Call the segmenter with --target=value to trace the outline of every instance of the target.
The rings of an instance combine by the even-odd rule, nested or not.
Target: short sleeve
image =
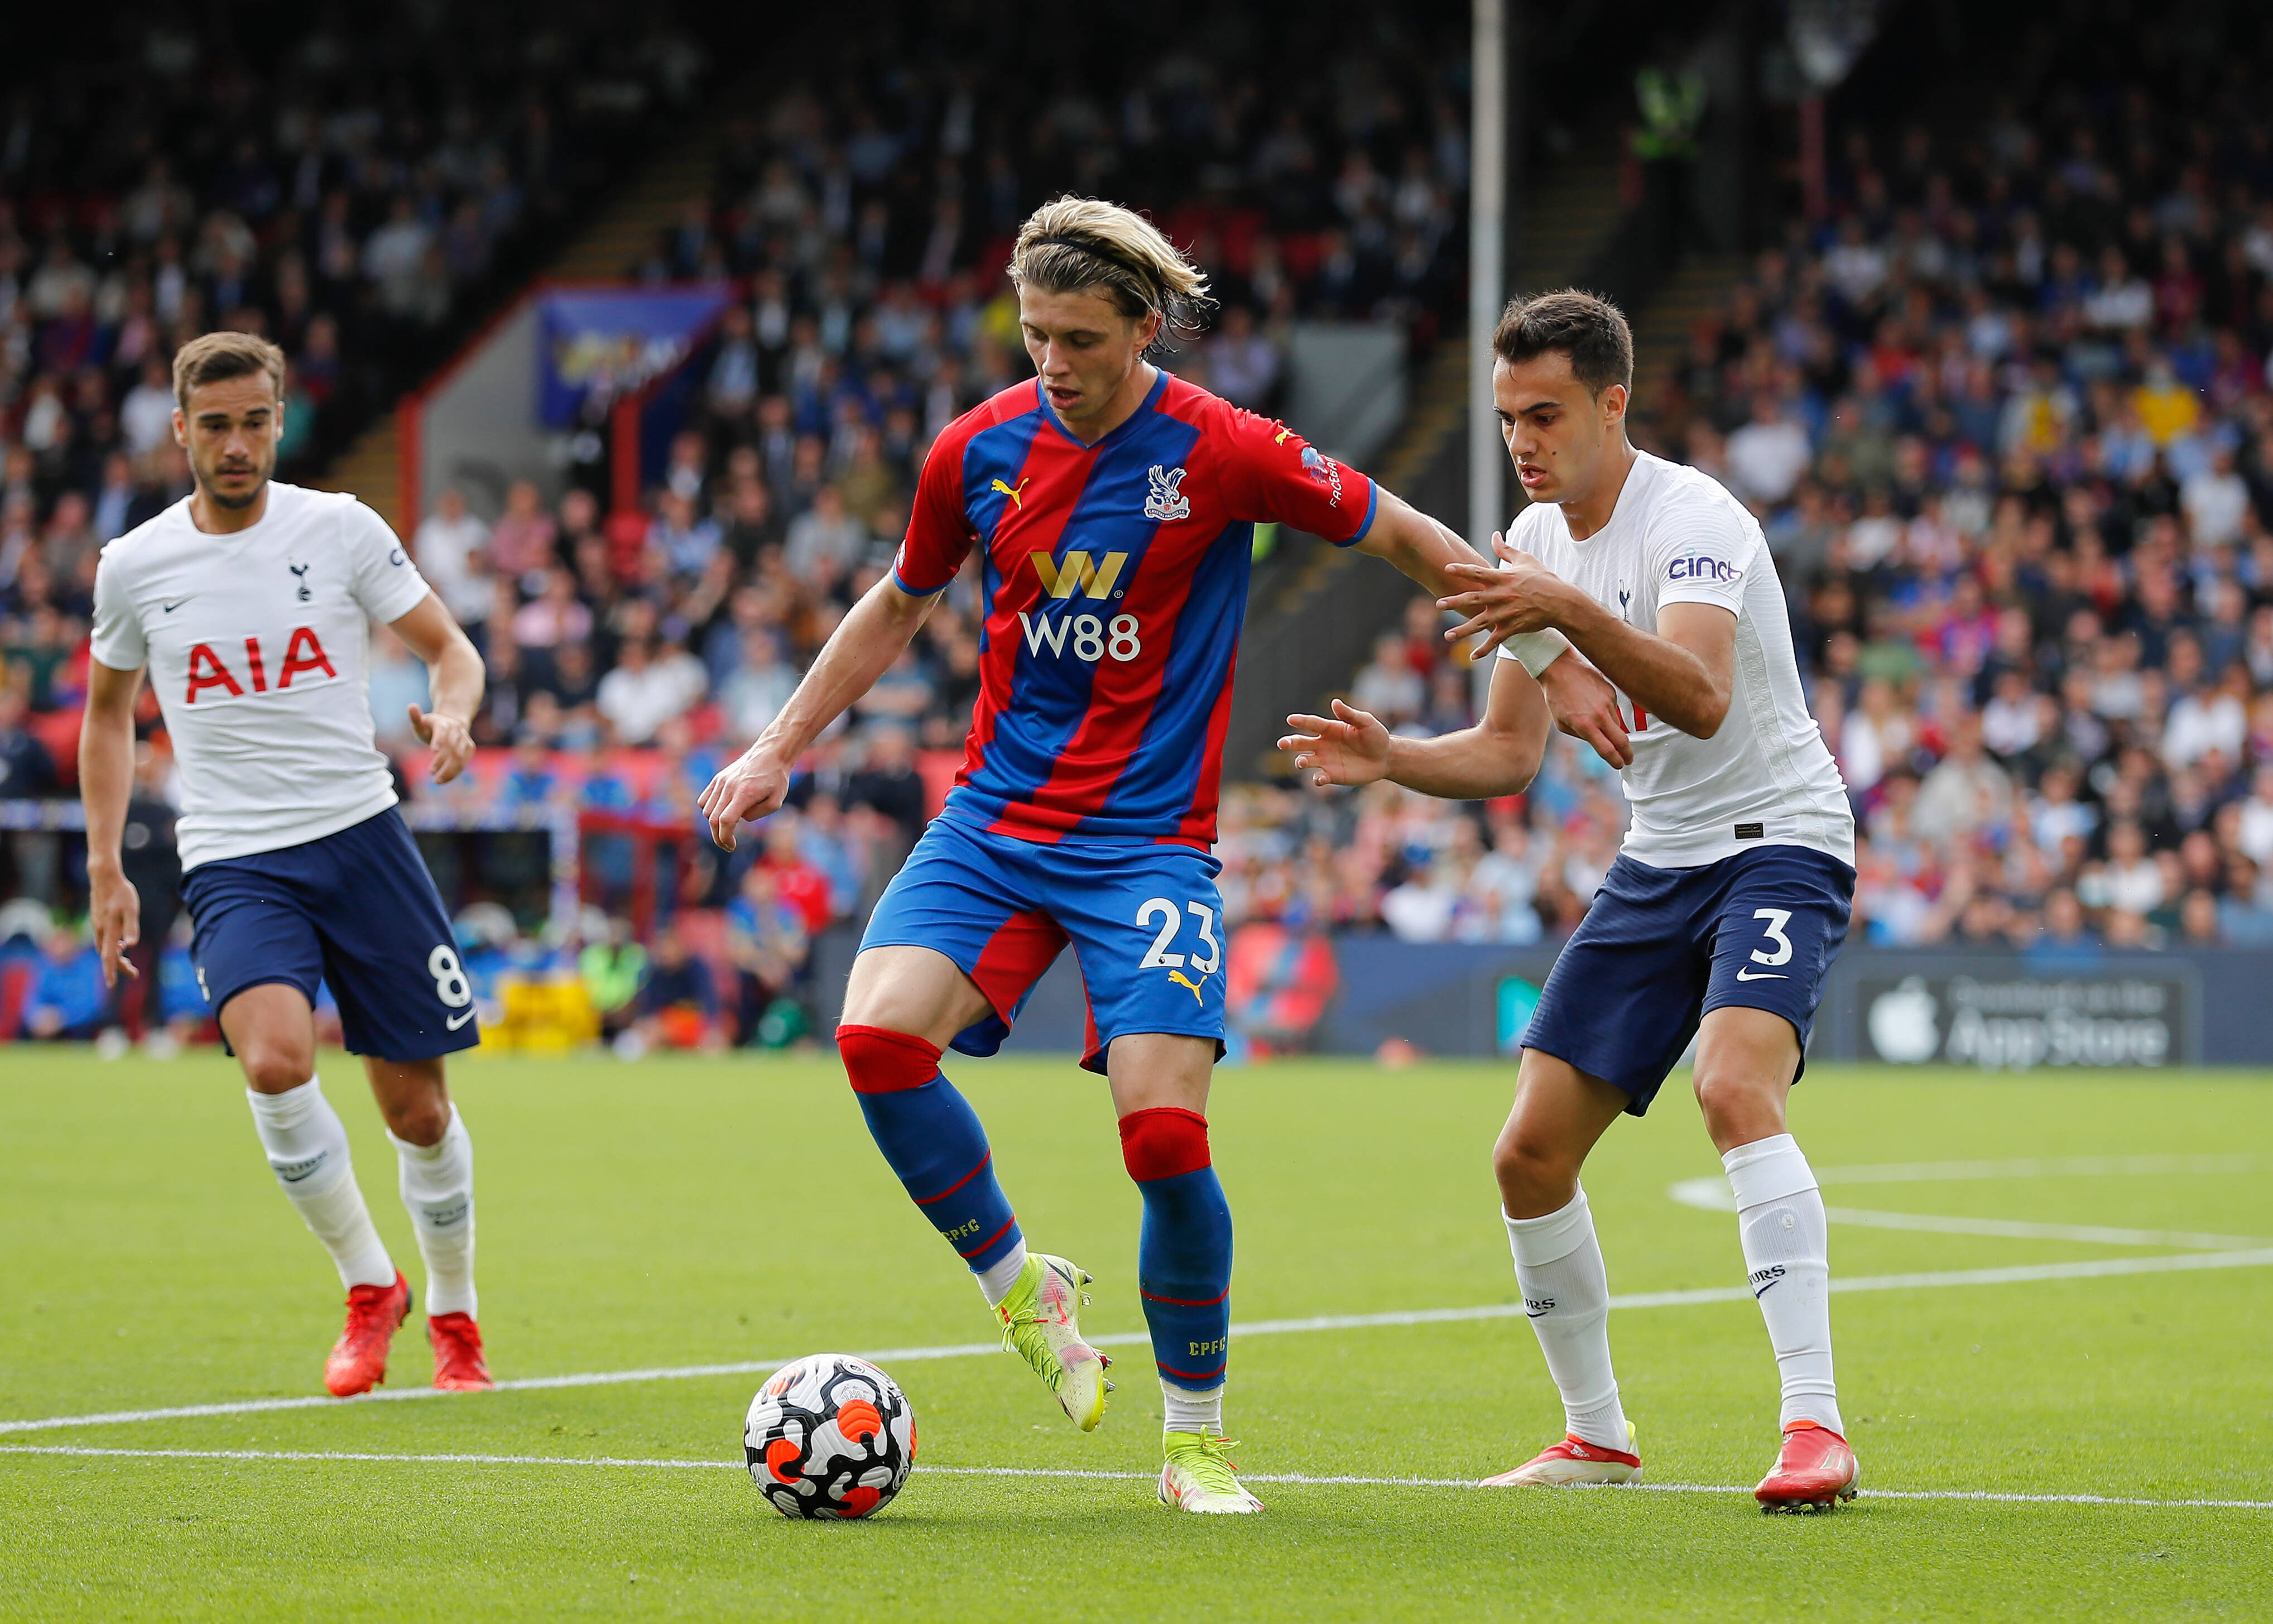
[[[351,500],[343,506],[342,538],[349,559],[352,596],[370,617],[383,623],[400,619],[424,599],[429,587],[390,526],[378,513],[359,500]]]
[[[1283,523],[1347,547],[1369,533],[1377,504],[1377,489],[1368,477],[1320,453],[1285,425],[1234,408],[1227,408],[1210,427],[1211,438],[1220,436],[1220,486],[1231,518]]]
[[[956,577],[975,539],[963,495],[963,465],[966,438],[944,433],[933,444],[920,472],[907,531],[894,559],[893,578],[903,592],[926,598],[943,589]]]
[[[139,670],[147,663],[148,650],[144,628],[118,554],[110,547],[105,547],[99,561],[94,590],[94,614],[89,651],[97,662],[114,670],[128,672]]]
[[[1745,572],[1753,562],[1758,541],[1728,501],[1690,500],[1669,504],[1654,517],[1647,540],[1647,553],[1656,577],[1656,598],[1660,608],[1677,602],[1708,603],[1741,615]]]

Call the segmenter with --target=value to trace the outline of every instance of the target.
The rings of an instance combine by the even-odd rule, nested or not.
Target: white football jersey
[[[262,519],[236,534],[206,535],[191,523],[187,497],[104,547],[96,577],[92,656],[104,665],[128,672],[146,665],[175,752],[182,805],[177,831],[184,868],[313,841],[379,813],[397,801],[385,756],[376,748],[368,695],[368,622],[394,620],[423,601],[428,587],[385,520],[354,497],[270,482]]]
[[[1852,815],[1839,771],[1808,709],[1798,674],[1784,598],[1765,538],[1753,516],[1716,481],[1695,470],[1639,452],[1609,524],[1584,541],[1573,539],[1560,506],[1536,502],[1517,515],[1506,533],[1511,543],[1639,629],[1654,634],[1662,607],[1684,601],[1718,605],[1737,616],[1732,698],[1726,718],[1712,739],[1695,739],[1618,695],[1621,712],[1629,718],[1633,762],[1621,775],[1632,815],[1622,851],[1640,863],[1668,869],[1702,866],[1762,844],[1797,845],[1854,863]]]

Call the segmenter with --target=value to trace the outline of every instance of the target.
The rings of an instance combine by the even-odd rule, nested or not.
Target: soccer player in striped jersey
[[[1221,1430],[1232,1259],[1231,1215],[1212,1162],[1204,1109],[1223,1034],[1223,939],[1212,843],[1236,643],[1245,606],[1254,523],[1279,521],[1382,558],[1440,593],[1458,589],[1449,566],[1478,559],[1461,539],[1280,425],[1252,415],[1147,363],[1146,352],[1205,304],[1205,281],[1146,220],[1107,202],[1067,198],[1042,207],[1021,229],[1010,265],[1025,342],[1039,376],[998,394],[945,429],[929,451],[896,568],[847,615],[779,718],[701,797],[716,841],[731,850],[739,824],[779,808],[799,756],[895,661],[975,548],[983,566],[982,682],[962,767],[948,801],[877,906],[851,974],[837,1045],[873,1135],[914,1201],[974,1273],[1005,1334],[1084,1432],[1103,1417],[1107,1360],[1081,1338],[1076,1317],[1089,1274],[1066,1259],[1029,1251],[976,1115],[940,1071],[941,1050],[993,1054],[1042,972],[1072,944],[1091,1010],[1085,1067],[1107,1078],[1127,1169],[1144,1196],[1138,1286],[1166,1403],[1161,1501],[1189,1511],[1235,1514],[1261,1508],[1234,1477]],[[1607,753],[1624,748],[1607,681],[1570,661],[1554,709]],[[1544,736],[1549,708],[1528,677],[1510,690],[1523,728]]]

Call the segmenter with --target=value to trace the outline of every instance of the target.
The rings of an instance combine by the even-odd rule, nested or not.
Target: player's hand
[[[765,817],[779,808],[785,798],[790,778],[789,765],[761,754],[754,747],[715,776],[697,801],[709,823],[715,843],[726,852],[735,850],[740,823]]]
[[[1377,718],[1337,699],[1332,702],[1332,718],[1297,713],[1287,718],[1289,726],[1300,731],[1279,741],[1279,748],[1294,756],[1294,766],[1315,786],[1362,786],[1381,779],[1388,771],[1391,735]]]
[[[1573,650],[1565,651],[1543,671],[1537,679],[1548,697],[1550,710],[1560,731],[1590,746],[1607,764],[1621,771],[1632,763],[1632,753],[1624,717],[1617,707],[1616,688]]]
[[[137,889],[116,868],[90,866],[90,915],[105,986],[115,988],[119,972],[139,978],[139,972],[124,955],[139,942],[139,902]]]
[[[458,777],[469,763],[475,748],[467,724],[452,716],[439,711],[429,713],[414,703],[407,707],[409,722],[419,741],[431,747],[430,775],[433,782],[445,785]]]
[[[1444,573],[1468,588],[1439,598],[1437,606],[1468,617],[1444,635],[1447,642],[1459,642],[1482,631],[1489,635],[1474,652],[1476,658],[1489,654],[1511,635],[1546,629],[1555,625],[1560,596],[1568,585],[1530,555],[1512,547],[1498,532],[1491,538],[1495,554],[1507,564],[1504,569],[1461,562],[1446,566]]]

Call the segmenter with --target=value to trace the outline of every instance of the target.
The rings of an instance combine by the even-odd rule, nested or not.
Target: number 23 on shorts
[[[1221,950],[1215,930],[1217,916],[1213,908],[1197,902],[1185,903],[1181,909],[1172,899],[1155,897],[1142,903],[1134,921],[1140,929],[1159,928],[1139,965],[1139,969],[1163,968],[1179,972],[1188,966],[1204,978],[1220,967]],[[1198,941],[1205,954],[1187,954],[1168,951],[1187,913],[1197,921]]]

